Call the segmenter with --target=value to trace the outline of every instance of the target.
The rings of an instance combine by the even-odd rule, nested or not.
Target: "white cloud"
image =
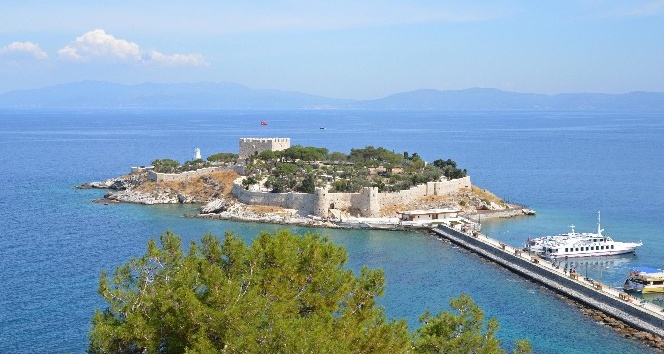
[[[44,51],[37,44],[27,41],[29,42],[14,42],[0,49],[0,55],[14,54],[17,55],[28,55],[38,59],[44,59],[48,57],[47,53]]]
[[[62,59],[83,62],[87,62],[95,60],[124,62],[128,63],[143,64],[162,64],[175,66],[179,65],[190,66],[199,66],[208,65],[204,58],[201,54],[163,54],[155,50],[142,50],[138,44],[122,39],[117,38],[101,29],[96,29],[85,33],[81,36],[76,38],[75,41],[59,50],[58,54]]]
[[[80,61],[87,61],[96,58],[105,58],[123,61],[140,61],[141,58],[139,46],[135,43],[127,41],[122,39],[118,39],[101,29],[98,29],[88,32],[79,37],[72,43],[60,49],[58,53],[61,58],[70,59]]]
[[[201,54],[177,54],[167,55],[154,50],[146,53],[143,57],[147,62],[154,62],[169,65],[204,66],[208,65],[204,58]]]

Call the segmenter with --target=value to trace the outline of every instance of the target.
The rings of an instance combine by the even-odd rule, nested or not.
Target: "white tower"
[[[200,149],[198,148],[195,149],[195,153],[194,160],[202,159],[201,158],[201,156]]]

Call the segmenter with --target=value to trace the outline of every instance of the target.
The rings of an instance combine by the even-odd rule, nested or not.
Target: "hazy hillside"
[[[14,91],[0,95],[0,107],[19,107],[88,108],[183,108],[238,109],[291,109],[322,108],[343,105],[348,101],[295,92],[272,90],[253,89],[234,83],[208,83],[164,84],[147,83],[136,85],[124,85],[105,82],[85,81],[47,87],[41,89]]]
[[[39,89],[15,91],[0,94],[0,107],[31,108],[189,108],[212,109],[345,109],[408,110],[458,110],[549,109],[664,109],[664,93],[636,92],[624,94],[572,93],[549,95],[510,92],[487,88],[478,88],[444,91],[427,89],[398,93],[377,100],[350,100],[336,99],[296,92],[250,88],[236,83],[208,83],[161,84],[149,83],[134,85],[127,85],[104,82],[86,81],[47,87]]]
[[[420,90],[396,94],[376,100],[356,102],[352,105],[356,108],[375,109],[395,109],[399,110],[416,109],[439,110],[508,109],[664,109],[664,93],[635,92],[626,94],[611,94],[577,93],[550,95],[508,92],[495,89],[473,88],[464,90],[445,91],[435,90]]]

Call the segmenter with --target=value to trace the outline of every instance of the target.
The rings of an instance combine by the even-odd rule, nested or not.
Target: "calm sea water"
[[[581,231],[595,230],[597,211],[601,210],[604,232],[620,240],[645,242],[636,255],[592,260],[573,265],[593,278],[618,286],[631,265],[664,267],[664,244],[662,218],[664,210],[664,112],[532,111],[488,112],[245,111],[4,111],[0,111],[0,339],[1,353],[30,353],[85,352],[92,310],[105,305],[96,292],[99,274],[143,253],[148,239],[170,229],[181,235],[186,242],[209,231],[220,236],[229,229],[250,241],[260,230],[276,228],[270,225],[181,218],[192,206],[101,205],[90,202],[105,192],[72,188],[80,183],[104,179],[128,172],[131,165],[144,165],[156,158],[192,159],[194,148],[200,147],[204,156],[219,152],[237,152],[240,137],[290,137],[292,144],[323,147],[347,153],[352,147],[382,146],[397,152],[416,152],[426,160],[452,158],[469,171],[473,182],[511,201],[526,204],[539,212],[536,217],[482,222],[485,233],[517,246],[529,237],[565,232],[572,223]],[[292,228],[298,232],[320,232],[348,248],[350,269],[359,270],[362,265],[384,268],[387,281],[386,295],[380,300],[390,318],[405,318],[413,329],[425,308],[435,312],[448,308],[449,298],[467,291],[490,316],[496,316],[501,324],[500,337],[508,347],[516,338],[530,338],[537,353],[642,353],[651,351],[636,341],[625,339],[587,317],[554,294],[434,237],[418,233]]]

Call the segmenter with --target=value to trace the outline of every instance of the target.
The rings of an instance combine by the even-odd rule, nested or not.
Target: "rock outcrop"
[[[116,202],[124,202],[150,205],[157,204],[175,204],[179,203],[194,204],[201,204],[230,195],[233,179],[237,178],[237,174],[230,171],[222,171],[181,181],[155,182],[148,179],[147,173],[140,173],[125,175],[100,182],[92,182],[77,187],[80,188],[103,188],[113,190],[104,196],[105,200]]]
[[[141,173],[129,174],[120,176],[115,178],[111,178],[104,181],[99,181],[86,183],[81,185],[77,186],[77,188],[82,189],[101,189],[124,190],[137,187],[145,183],[149,180],[147,173],[143,172]]]
[[[226,199],[216,199],[201,207],[200,212],[202,214],[209,214],[216,213],[216,214],[227,211],[233,207],[235,203],[231,202]]]

